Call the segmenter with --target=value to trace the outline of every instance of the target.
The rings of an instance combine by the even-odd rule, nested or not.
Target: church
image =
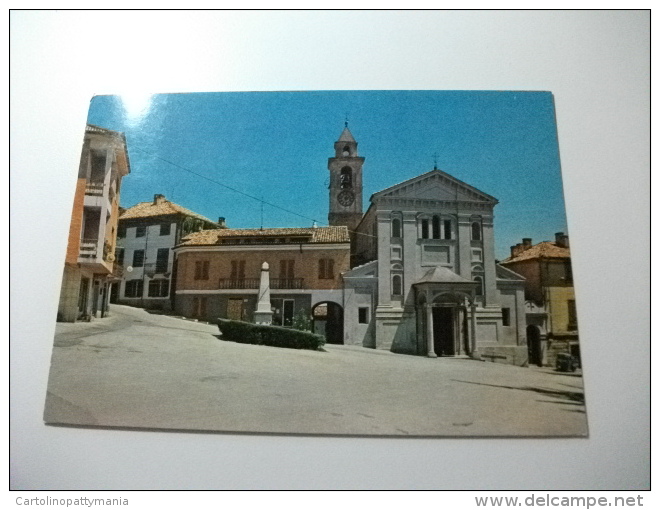
[[[428,172],[373,194],[364,214],[362,191],[364,158],[358,155],[358,145],[347,125],[334,145],[334,156],[329,158],[328,167],[330,174],[328,222],[332,226],[347,226],[351,242],[351,269],[343,274],[344,343],[430,357],[467,355],[479,359],[518,365],[527,364],[527,354],[524,289],[525,278],[495,263],[493,217],[497,199],[436,168]]]
[[[428,172],[373,194],[363,213],[363,158],[358,153],[358,144],[346,125],[334,146],[334,156],[329,158],[329,227],[261,229],[227,229],[205,230],[186,236],[174,250],[177,258],[176,310],[183,315],[211,320],[220,317],[254,322],[258,302],[259,280],[264,262],[273,274],[270,283],[273,324],[291,327],[298,316],[311,314],[313,331],[325,335],[327,342],[430,357],[447,356],[468,356],[491,361],[519,365],[527,364],[524,277],[495,263],[492,213],[498,200],[436,168]]]

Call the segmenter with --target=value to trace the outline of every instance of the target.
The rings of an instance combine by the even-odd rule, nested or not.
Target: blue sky
[[[313,220],[326,225],[328,211],[327,158],[333,156],[333,145],[342,131],[347,116],[361,156],[366,158],[363,169],[364,207],[372,193],[433,169],[435,154],[440,169],[500,200],[495,210],[496,258],[507,258],[510,246],[529,236],[535,242],[554,239],[554,232],[567,231],[552,93],[547,92],[339,91],[333,92],[258,92],[167,94],[139,97],[97,96],[92,99],[87,122],[126,133],[132,173],[122,183],[121,202],[125,208],[152,199],[156,192],[213,220],[224,215],[230,227],[259,227],[261,223],[261,203],[211,181],[215,181],[283,208],[290,213],[266,204],[263,208],[264,227],[309,226]]]

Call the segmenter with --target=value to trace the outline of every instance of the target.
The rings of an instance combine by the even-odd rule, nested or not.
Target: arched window
[[[476,221],[472,223],[471,228],[471,234],[472,240],[480,241],[481,239],[481,227],[480,223]]]
[[[398,296],[402,295],[402,276],[397,274],[392,277],[392,295]]]
[[[342,150],[342,155],[344,156],[348,156],[350,155],[350,151],[348,146],[344,146],[344,148]]]
[[[401,235],[401,221],[399,218],[395,218],[393,219],[392,220],[392,237],[397,238],[403,237]]]
[[[343,189],[352,188],[352,170],[350,166],[346,166],[341,169],[340,178],[340,187]]]
[[[476,296],[482,296],[484,295],[483,282],[483,278],[480,276],[474,276],[473,280],[478,284],[475,291]]]
[[[435,215],[432,218],[432,238],[435,239],[440,239],[440,220],[439,216]]]

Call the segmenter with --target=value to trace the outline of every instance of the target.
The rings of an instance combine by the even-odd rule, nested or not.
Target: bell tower
[[[332,226],[346,225],[352,233],[362,219],[362,168],[365,158],[358,156],[357,144],[346,124],[339,138],[334,144],[335,156],[328,159],[328,168],[330,172],[329,197],[329,208],[328,223]],[[352,240],[354,235],[350,234]]]

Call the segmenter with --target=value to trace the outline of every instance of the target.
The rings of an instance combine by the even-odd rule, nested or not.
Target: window
[[[166,236],[170,235],[171,228],[171,224],[169,223],[164,223],[160,225],[160,236]]]
[[[352,188],[352,170],[350,166],[346,166],[341,169],[340,178],[340,189]]]
[[[120,266],[122,266],[124,262],[124,248],[116,248],[115,255],[116,264]]]
[[[568,283],[572,283],[573,281],[572,268],[570,260],[565,262],[564,261],[564,266],[565,282]]]
[[[568,325],[567,329],[570,331],[574,331],[577,330],[577,317],[576,304],[575,300],[567,300],[568,314]]]
[[[121,223],[118,226],[117,234],[117,238],[118,238],[122,239],[126,237],[126,228],[125,224]]]
[[[476,296],[483,296],[484,292],[483,285],[483,278],[480,276],[476,276],[472,279],[478,284],[475,291]]]
[[[403,237],[401,235],[401,220],[395,217],[392,221],[392,237],[397,238]]]
[[[135,267],[143,267],[144,265],[144,250],[134,250],[133,255],[133,261],[132,266]]]
[[[392,278],[392,295],[397,296],[401,296],[402,294],[402,279],[401,275],[394,275]]]
[[[169,288],[169,280],[163,279],[149,281],[148,294],[149,297],[167,297]]]
[[[135,236],[136,238],[143,237],[146,235],[146,226],[140,226],[136,227],[136,232]]]
[[[359,307],[358,310],[358,323],[363,324],[368,324],[369,320],[368,313],[369,315],[369,308],[367,307]]]
[[[479,241],[481,240],[481,225],[477,222],[473,222],[471,226],[471,234],[472,240]]]
[[[130,298],[142,297],[143,291],[143,285],[144,283],[142,279],[133,279],[135,280],[130,280],[126,282],[124,296]]]
[[[231,273],[230,277],[232,280],[245,279],[245,260],[231,260]]]
[[[432,238],[435,239],[440,239],[440,218],[436,215],[435,214],[432,218]]]
[[[160,248],[157,250],[156,273],[166,273],[168,270],[169,252],[169,248]]]
[[[510,308],[502,308],[502,322],[503,326],[509,326],[511,325],[510,320]]]
[[[194,280],[209,280],[209,260],[204,260],[202,261],[195,261],[195,275]]]
[[[424,239],[428,239],[429,237],[429,223],[428,219],[422,219],[421,222],[421,238]]]
[[[294,279],[294,260],[280,260],[280,279]]]
[[[334,259],[319,259],[319,279],[334,279]]]
[[[444,227],[444,239],[452,239],[452,237],[451,220],[445,220],[443,221]]]

